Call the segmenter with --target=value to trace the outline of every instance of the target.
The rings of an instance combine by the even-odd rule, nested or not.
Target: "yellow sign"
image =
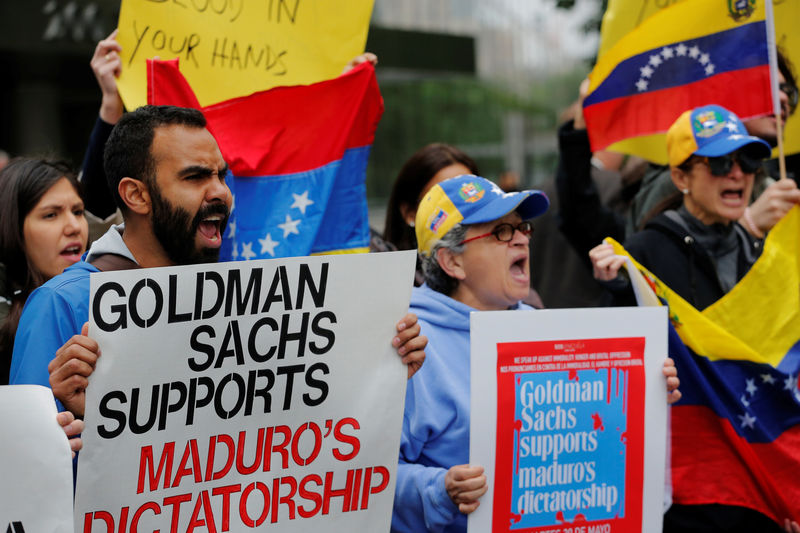
[[[121,5],[118,40],[122,48],[122,73],[117,86],[128,110],[147,104],[146,59],[157,56],[161,59],[179,58],[181,70],[194,90],[201,105],[205,106],[272,87],[313,83],[338,76],[347,62],[364,50],[373,0],[324,1],[296,0],[123,0]]]
[[[600,47],[597,57],[602,57],[616,42],[650,16],[662,9],[682,0],[609,0],[607,9],[603,18]],[[777,43],[795,66],[795,73],[800,75],[800,34],[795,27],[800,19],[800,0],[773,0],[773,7]],[[648,136],[625,140],[610,146],[609,150],[638,155],[648,160],[666,164],[666,143],[664,134]],[[784,136],[786,154],[800,152],[800,110],[787,120]],[[714,0],[722,3],[726,0]]]

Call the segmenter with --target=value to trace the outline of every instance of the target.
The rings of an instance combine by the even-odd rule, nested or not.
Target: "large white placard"
[[[135,531],[188,532],[233,532],[272,528],[283,532],[320,531],[389,531],[407,372],[391,343],[397,322],[407,313],[414,270],[414,252],[309,257],[93,274],[90,335],[97,339],[103,351],[87,390],[86,429],[79,465],[75,518],[76,531],[103,533]]]
[[[0,440],[0,520],[0,528],[11,533],[36,532],[68,533],[72,531],[72,470],[71,453],[66,435],[56,419],[57,412],[52,393],[48,388],[36,385],[13,385],[0,387],[0,418],[3,422],[3,434]]]
[[[667,310],[663,307],[484,312],[471,314],[471,418],[470,463],[485,466],[490,488],[469,520],[469,532],[627,533],[661,532],[667,441],[666,383],[661,370],[667,354]]]

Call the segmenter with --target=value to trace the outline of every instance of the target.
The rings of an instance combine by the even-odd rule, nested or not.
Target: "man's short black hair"
[[[143,181],[150,186],[155,182],[155,162],[152,155],[152,144],[156,128],[174,125],[179,125],[198,128],[205,128],[207,123],[204,116],[199,110],[172,106],[159,106],[147,105],[125,114],[114,127],[106,143],[104,151],[104,167],[109,187],[117,205],[123,212],[128,211],[119,194],[118,186],[122,178],[129,177]]]

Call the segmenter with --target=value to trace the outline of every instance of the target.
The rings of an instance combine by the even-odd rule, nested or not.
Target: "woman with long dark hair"
[[[442,143],[432,143],[421,148],[410,157],[404,164],[395,180],[387,207],[386,218],[383,239],[385,249],[410,250],[417,248],[414,222],[419,202],[433,186],[449,178],[467,174],[478,175],[479,173],[477,165],[472,158],[454,146]],[[424,280],[419,260],[418,259],[414,285],[420,286]]]
[[[466,154],[454,146],[441,143],[434,143],[425,146],[413,154],[404,164],[395,180],[387,208],[384,235],[384,239],[401,250],[417,249],[414,223],[418,204],[427,191],[439,182],[460,175],[467,174],[480,175],[476,163]]]
[[[86,249],[88,237],[88,224],[84,214],[84,206],[76,176],[64,162],[30,158],[15,158],[0,173],[0,256],[5,267],[5,282],[0,281],[0,384],[8,384],[8,374],[17,326],[27,297],[34,289],[79,260]]]

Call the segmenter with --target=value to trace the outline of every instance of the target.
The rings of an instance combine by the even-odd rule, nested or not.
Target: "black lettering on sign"
[[[297,16],[300,0],[269,0],[268,13],[268,20],[280,23],[285,20],[288,20],[291,24],[295,24]]]
[[[92,305],[92,312],[94,321],[101,330],[108,332],[127,327],[127,317],[125,303],[120,303],[126,295],[123,287],[119,284],[115,282],[107,282],[100,286],[100,288],[96,291]],[[107,293],[115,293],[118,298],[116,300],[118,303],[109,305],[111,314],[108,320],[101,314],[101,302]]]
[[[195,54],[193,53],[195,48],[199,45],[200,41],[200,37],[196,33],[192,33],[188,39],[186,50],[186,59],[187,61],[191,59],[195,66],[195,67],[199,67],[199,65]]]
[[[6,533],[25,533],[25,531],[23,525],[21,521],[15,521],[10,523],[9,524]]]
[[[195,11],[199,13],[207,13],[215,15],[230,15],[230,21],[232,22],[239,18],[242,12],[245,0],[147,0],[154,3],[168,4],[174,6]]]
[[[142,41],[149,30],[151,26],[147,25],[142,28],[141,34],[137,28],[137,22],[135,19],[133,22],[133,27],[134,35],[136,39],[136,45],[130,57],[128,65],[130,66],[133,62],[136,56]]]
[[[171,34],[162,29],[154,28],[149,25],[141,25],[135,20],[132,22],[134,35],[136,43],[128,62],[129,67],[133,63],[142,44],[149,45],[157,52],[163,51],[165,55],[174,55],[179,57],[186,61],[190,61],[197,67],[199,65],[195,49],[199,46],[201,39],[197,33],[192,33],[188,35],[177,35]]]
[[[262,69],[276,76],[284,76],[287,72],[287,68],[283,58],[287,53],[286,49],[278,52],[268,44],[262,45],[249,43],[245,46],[233,39],[223,38],[215,38],[211,59],[211,66],[241,70],[252,69]]]

